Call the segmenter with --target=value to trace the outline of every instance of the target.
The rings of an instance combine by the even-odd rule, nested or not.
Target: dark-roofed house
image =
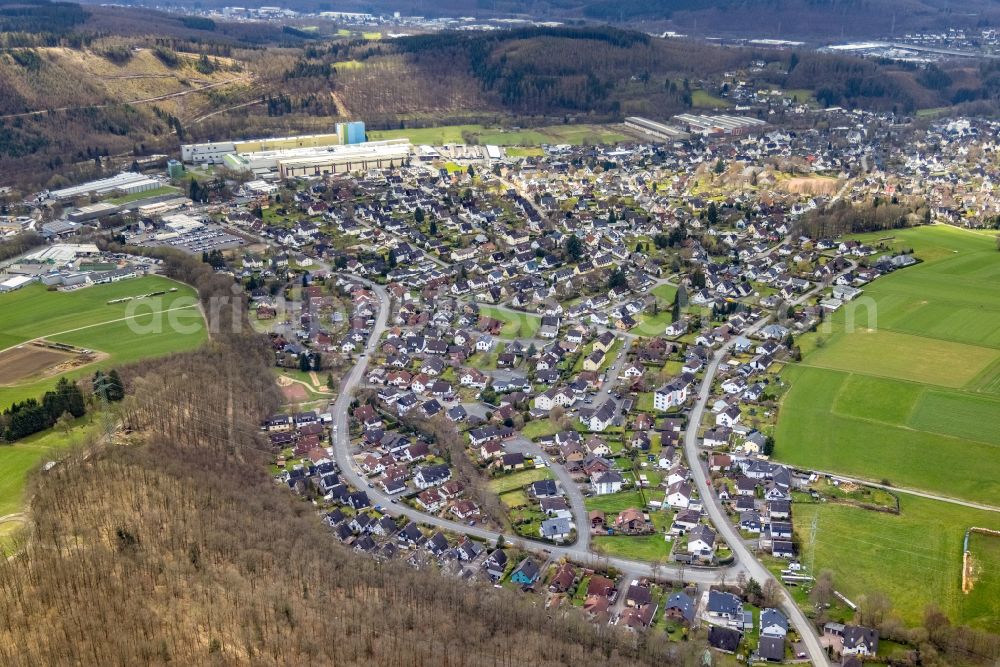
[[[864,655],[862,656],[874,655],[877,653],[879,637],[877,630],[861,626],[846,625],[843,631],[843,655]]]
[[[760,618],[760,633],[762,637],[785,637],[787,633],[788,627],[787,617],[780,610],[772,608],[767,608],[761,611]]]
[[[531,496],[538,499],[552,497],[558,495],[557,485],[555,481],[551,479],[546,479],[544,480],[540,480],[530,483],[528,491]]]
[[[684,592],[673,594],[668,600],[665,609],[665,617],[682,621],[689,624],[694,620],[696,610],[694,600]]]
[[[759,641],[758,652],[760,659],[770,662],[783,662],[785,655],[785,637],[780,637],[762,636]]]
[[[446,464],[440,464],[438,465],[433,465],[420,468],[414,477],[415,484],[421,489],[425,489],[442,484],[451,478],[450,470]]]
[[[741,599],[732,593],[720,591],[710,590],[706,610],[710,620],[716,622],[727,622],[735,624],[742,624],[743,609]]]
[[[718,650],[728,653],[735,653],[742,639],[742,633],[735,629],[719,626],[712,626],[709,631],[708,640],[710,646]]]
[[[539,577],[539,569],[537,564],[529,557],[521,561],[511,574],[510,580],[514,583],[524,586],[532,586]]]
[[[491,580],[495,582],[499,581],[503,576],[505,572],[508,560],[506,552],[501,549],[497,549],[488,557],[484,563],[484,567]]]

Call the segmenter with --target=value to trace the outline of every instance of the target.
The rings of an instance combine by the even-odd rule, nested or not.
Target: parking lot
[[[168,238],[160,239],[150,238],[140,244],[151,247],[174,247],[192,254],[198,254],[215,250],[226,250],[246,245],[245,240],[225,232],[221,227],[214,225],[209,225],[200,229]]]

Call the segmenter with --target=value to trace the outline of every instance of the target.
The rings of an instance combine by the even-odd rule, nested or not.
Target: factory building
[[[366,128],[363,121],[337,122],[334,133],[315,134],[230,141],[221,141],[181,145],[181,162],[188,164],[223,164],[227,155],[271,152],[298,149],[325,148],[340,145],[353,145],[366,143]]]
[[[155,189],[162,186],[161,182],[138,173],[130,172],[124,172],[115,176],[53,191],[47,193],[47,198],[63,201],[72,200],[80,197],[95,196],[103,196],[117,193],[128,195]]]
[[[679,114],[672,119],[673,124],[686,128],[692,134],[698,134],[708,136],[728,135],[733,136],[741,136],[763,131],[766,127],[766,122],[755,118],[722,114],[716,115],[705,115]]]
[[[681,129],[668,125],[640,117],[627,117],[625,120],[625,126],[657,139],[665,141],[674,141],[683,140],[689,138],[689,134]]]
[[[336,125],[336,132],[342,145],[351,145],[365,143],[366,139],[366,131],[364,122],[360,121],[354,121],[352,122],[338,122]]]
[[[407,139],[394,139],[378,142],[371,142],[355,145],[333,146],[326,148],[318,148],[283,150],[227,155],[224,164],[235,171],[250,172],[260,177],[275,174],[283,178],[324,175],[396,167],[405,164],[409,157],[411,146]]]

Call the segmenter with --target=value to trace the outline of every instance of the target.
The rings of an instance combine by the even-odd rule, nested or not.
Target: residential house
[[[696,605],[693,599],[685,593],[674,593],[668,600],[665,607],[665,617],[682,622],[688,625],[694,622],[696,610]]]
[[[610,470],[605,472],[592,475],[590,481],[592,489],[596,495],[606,495],[620,492],[624,483],[624,479],[621,474],[616,471]]]
[[[521,561],[511,574],[510,581],[523,586],[530,586],[534,584],[539,577],[540,572],[538,566],[532,558],[528,557]]]

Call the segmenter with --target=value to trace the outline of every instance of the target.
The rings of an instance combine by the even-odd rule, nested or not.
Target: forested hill
[[[605,120],[618,120],[631,114],[661,118],[692,109],[692,92],[697,89],[719,90],[725,81],[752,80],[755,85],[814,91],[821,103],[909,113],[918,108],[938,107],[971,100],[995,101],[1000,89],[991,65],[957,68],[953,71],[816,53],[746,48],[724,48],[692,40],[667,39],[606,27],[537,28],[489,32],[446,32],[402,38],[388,42],[335,43],[325,52],[312,48],[290,76],[308,88],[307,79],[314,78],[310,91],[332,82],[346,105],[372,121],[398,114],[492,110],[524,115],[588,115]],[[337,67],[341,61],[359,64],[347,70]]]

